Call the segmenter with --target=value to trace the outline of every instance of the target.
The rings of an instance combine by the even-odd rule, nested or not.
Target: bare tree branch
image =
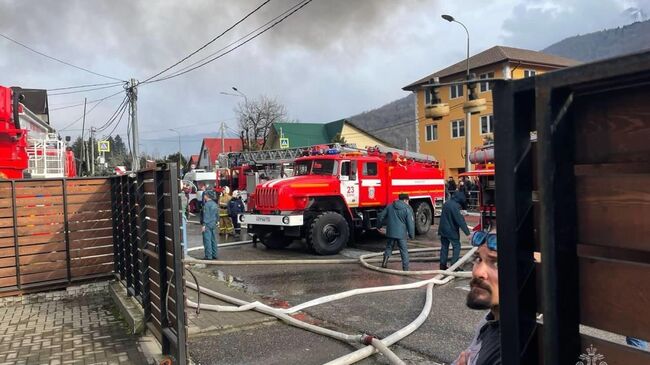
[[[286,108],[276,100],[263,95],[258,99],[251,101],[247,101],[238,104],[235,110],[238,120],[240,135],[245,150],[260,150],[266,143],[271,130],[274,123],[284,121],[287,116]]]

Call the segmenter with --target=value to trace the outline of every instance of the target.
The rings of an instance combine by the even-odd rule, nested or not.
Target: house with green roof
[[[300,147],[322,144],[328,144],[337,142],[341,143],[354,144],[359,148],[364,148],[372,146],[380,145],[392,147],[392,145],[371,134],[356,126],[348,120],[344,119],[328,123],[274,123],[267,139],[265,149],[280,149],[280,137],[287,138],[289,142],[289,148]]]

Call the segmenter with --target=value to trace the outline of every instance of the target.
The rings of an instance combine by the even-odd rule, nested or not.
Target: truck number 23
[[[354,186],[348,186],[347,189],[347,194],[353,194],[355,193],[355,189]]]

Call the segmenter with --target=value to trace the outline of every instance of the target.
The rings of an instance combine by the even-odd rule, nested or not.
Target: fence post
[[[170,187],[172,228],[173,260],[173,264],[176,310],[174,314],[176,318],[177,328],[177,355],[176,357],[178,364],[187,364],[186,334],[185,325],[186,325],[184,303],[185,305],[184,284],[184,269],[182,259],[182,248],[180,244],[180,218],[179,183],[177,178],[178,174],[178,165],[175,163],[169,163],[169,183]]]
[[[15,253],[16,279],[16,284],[18,289],[21,290],[20,262],[20,255],[18,238],[17,231],[17,220],[16,197],[16,192],[15,181],[11,179],[12,199],[13,226],[13,230]]]
[[[67,275],[69,284],[72,281],[71,266],[70,248],[69,225],[68,205],[67,188],[67,184],[66,179],[62,179],[63,206],[64,220],[64,230],[66,257]]]

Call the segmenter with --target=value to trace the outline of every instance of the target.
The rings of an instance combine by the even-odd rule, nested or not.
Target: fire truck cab
[[[338,253],[355,234],[365,230],[377,229],[377,215],[401,193],[408,193],[415,218],[416,234],[427,233],[433,223],[433,211],[436,201],[444,197],[444,176],[436,161],[403,157],[395,150],[384,152],[377,148],[371,148],[366,151],[344,152],[335,147],[295,159],[292,177],[276,179],[258,185],[249,199],[249,211],[239,216],[240,222],[249,226],[249,232],[253,232],[268,248],[282,248],[288,246],[295,239],[304,239],[307,245],[317,253],[325,255]]]

